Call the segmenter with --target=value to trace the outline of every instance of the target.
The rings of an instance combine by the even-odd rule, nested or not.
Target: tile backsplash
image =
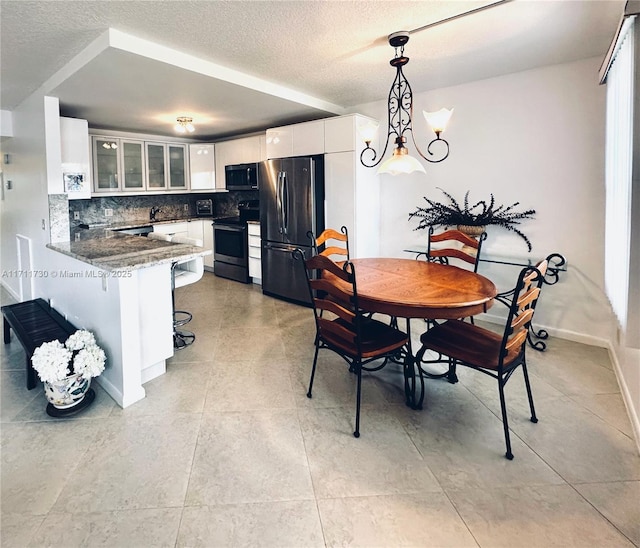
[[[114,223],[149,220],[150,211],[152,207],[161,207],[161,212],[156,215],[156,221],[169,220],[192,217],[196,215],[195,201],[203,199],[212,199],[214,216],[229,216],[237,214],[237,205],[240,200],[259,198],[257,190],[244,192],[181,194],[96,197],[85,200],[75,200],[69,201],[69,223],[72,228],[81,223]],[[77,211],[79,219],[73,219]],[[111,216],[105,215],[110,210]]]

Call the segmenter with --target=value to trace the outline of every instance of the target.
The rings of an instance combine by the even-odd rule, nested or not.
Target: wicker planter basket
[[[464,233],[472,237],[476,238],[480,236],[484,232],[486,228],[485,226],[458,225],[457,228],[459,231]]]

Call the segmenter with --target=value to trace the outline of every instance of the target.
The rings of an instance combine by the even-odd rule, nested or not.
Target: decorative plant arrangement
[[[528,237],[517,227],[523,219],[532,218],[535,214],[535,210],[531,209],[519,212],[514,210],[519,204],[519,201],[508,206],[502,205],[496,205],[494,195],[490,194],[490,201],[481,200],[471,206],[469,202],[469,191],[466,192],[462,206],[449,193],[438,187],[447,198],[449,203],[438,202],[424,197],[429,207],[417,207],[415,211],[409,214],[409,220],[416,218],[420,219],[419,225],[413,230],[426,229],[432,225],[441,225],[447,227],[454,226],[463,231],[465,226],[480,227],[491,225],[499,226],[515,233],[525,241],[530,252],[532,247]]]
[[[91,378],[99,376],[104,370],[106,356],[104,352],[97,344],[94,336],[91,332],[84,330],[78,330],[69,337],[64,344],[56,340],[43,343],[34,351],[31,360],[34,369],[45,385],[45,394],[51,405],[57,410],[69,410],[81,403],[89,391],[91,402],[95,394],[89,388]],[[61,413],[54,414],[48,407],[47,412],[51,415],[60,417]]]

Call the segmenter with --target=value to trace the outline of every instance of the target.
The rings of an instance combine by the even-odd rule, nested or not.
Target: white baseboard
[[[604,348],[609,348],[611,343],[607,339],[563,329],[562,329],[536,324],[534,320],[534,327],[536,331],[543,330],[547,332],[550,336],[584,344]],[[490,323],[498,324],[504,326],[506,318],[499,316],[486,313],[481,316],[477,317]]]
[[[9,286],[3,281],[5,280],[1,280],[0,283],[5,290],[18,302],[21,300],[19,295]]]
[[[548,332],[550,336],[592,346],[600,347],[607,349],[621,394],[632,428],[637,448],[640,455],[640,418],[636,411],[629,391],[622,373],[619,361],[615,352],[613,346],[609,340],[564,329],[560,329],[539,325],[533,323],[536,330],[542,329]],[[481,316],[482,320],[492,323],[504,325],[506,318],[486,313]]]
[[[639,454],[640,454],[640,418],[636,412],[627,384],[621,370],[619,361],[615,352],[613,345],[609,342],[606,347],[608,351],[610,359],[614,369],[615,374],[622,397],[624,403],[628,414]]]

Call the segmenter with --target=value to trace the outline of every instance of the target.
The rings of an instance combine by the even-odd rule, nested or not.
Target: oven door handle
[[[242,232],[246,230],[246,226],[234,226],[221,224],[217,224],[214,222],[213,224],[215,229],[229,231],[238,232]]]

